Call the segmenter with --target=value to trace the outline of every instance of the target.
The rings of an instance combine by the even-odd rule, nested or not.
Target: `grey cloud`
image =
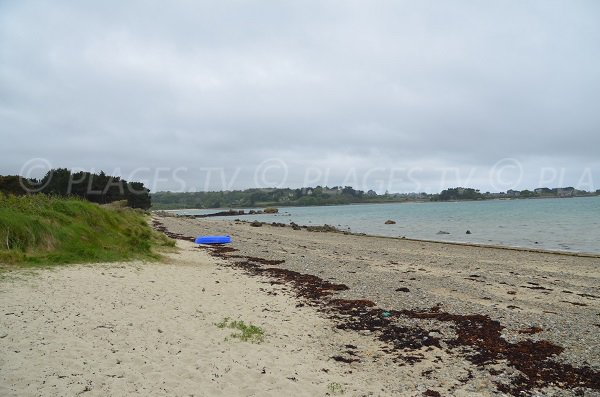
[[[599,126],[600,58],[600,6],[594,1],[465,2],[361,1],[269,2],[105,2],[87,3],[4,2],[0,7],[0,132],[7,146],[0,161],[0,173],[16,173],[30,157],[46,157],[56,166],[121,170],[125,176],[139,167],[187,167],[187,186],[201,186],[198,170],[209,167],[240,171],[234,187],[254,187],[254,169],[266,159],[281,158],[288,164],[289,185],[302,185],[310,168],[330,169],[330,185],[343,183],[352,167],[364,174],[370,169],[420,167],[423,186],[435,191],[440,184],[464,183],[465,177],[445,181],[441,169],[476,170],[481,175],[473,183],[487,190],[493,188],[488,176],[495,163],[504,158],[517,158],[527,172],[520,184],[537,184],[545,166],[567,168],[565,184],[576,184],[587,168],[600,185],[600,172],[596,152],[600,142]],[[162,181],[156,188],[176,188],[178,184]],[[377,177],[360,187],[378,187]],[[398,183],[391,189],[409,189],[407,184]]]

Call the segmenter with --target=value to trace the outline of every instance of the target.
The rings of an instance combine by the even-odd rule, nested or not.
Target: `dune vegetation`
[[[174,241],[155,231],[149,226],[146,214],[140,210],[101,206],[79,198],[54,197],[42,194],[21,196],[4,195],[0,193],[0,267],[5,268],[14,265],[41,265],[102,262],[142,259],[154,260],[160,258],[160,250],[174,246]]]

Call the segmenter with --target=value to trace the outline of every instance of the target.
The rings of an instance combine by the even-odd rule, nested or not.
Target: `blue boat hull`
[[[228,235],[224,236],[200,236],[196,238],[195,243],[200,244],[224,244],[231,243],[231,237]]]

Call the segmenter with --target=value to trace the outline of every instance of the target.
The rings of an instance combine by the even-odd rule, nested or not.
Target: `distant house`
[[[574,196],[575,190],[573,187],[568,187],[566,188],[559,188],[557,191],[557,196],[560,197],[570,197]]]
[[[333,196],[341,194],[341,190],[337,188],[330,188],[326,187],[324,188],[323,189],[323,194],[331,196]]]

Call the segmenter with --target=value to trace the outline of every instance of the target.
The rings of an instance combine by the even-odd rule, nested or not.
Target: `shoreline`
[[[328,215],[327,207],[281,207],[278,217],[250,214],[235,214],[215,218],[225,220],[231,217],[264,223],[283,222],[287,225],[293,223],[308,227],[325,223],[339,227],[340,231],[389,238],[403,238],[415,240],[453,244],[462,244],[546,252],[568,255],[600,257],[600,249],[595,241],[599,231],[590,211],[597,208],[598,201],[592,200],[587,204],[576,202],[575,207],[581,204],[586,210],[579,215],[571,217],[561,210],[558,214],[554,223],[551,216],[544,216],[542,210],[547,206],[534,206],[535,210],[531,218],[513,215],[504,220],[500,214],[512,207],[490,203],[481,203],[482,207],[472,210],[456,201],[460,208],[456,209],[451,205],[434,208],[434,212],[427,210],[404,211],[396,204],[371,206],[365,211],[353,211],[351,205],[344,205],[332,215]],[[194,217],[195,210],[174,210],[166,213],[185,217]],[[387,218],[397,221],[398,225],[381,226]],[[528,208],[520,205],[515,208],[515,214],[520,214]],[[212,210],[201,209],[202,217],[216,213]],[[438,230],[447,230],[452,235],[442,235]],[[473,220],[468,216],[473,211]],[[469,229],[474,232],[465,234]],[[492,211],[490,215],[485,215],[488,211]],[[563,209],[574,207],[569,205]]]
[[[385,236],[365,234],[354,234],[360,236],[378,238],[385,238],[397,240],[404,240],[418,242],[423,242],[437,244],[457,245],[462,246],[485,248],[498,249],[527,252],[560,255],[577,257],[596,258],[600,258],[600,254],[584,252],[577,252],[554,250],[549,250],[532,248],[513,246],[506,246],[489,244],[485,244],[461,242],[442,241],[438,240],[419,239],[404,237]]]
[[[390,236],[339,230],[335,232],[329,231],[326,233],[338,233],[357,236],[373,238],[382,238],[396,240],[400,240],[438,244],[458,245],[463,246],[498,249],[527,252],[552,254],[579,257],[600,258],[600,253],[567,251],[556,250],[537,248],[533,248],[514,246],[464,242],[437,240]],[[182,215],[176,215],[175,218],[192,219],[197,219],[192,216]],[[312,227],[316,225],[298,225],[302,228]],[[248,220],[240,219],[239,222],[248,223],[252,222]],[[265,225],[270,226],[269,222],[260,222]],[[233,216],[255,215],[253,214],[245,214],[243,215],[230,215]],[[226,219],[217,219],[217,221],[229,221]],[[211,218],[209,217],[198,217],[202,219]],[[291,227],[287,223],[284,227]]]

